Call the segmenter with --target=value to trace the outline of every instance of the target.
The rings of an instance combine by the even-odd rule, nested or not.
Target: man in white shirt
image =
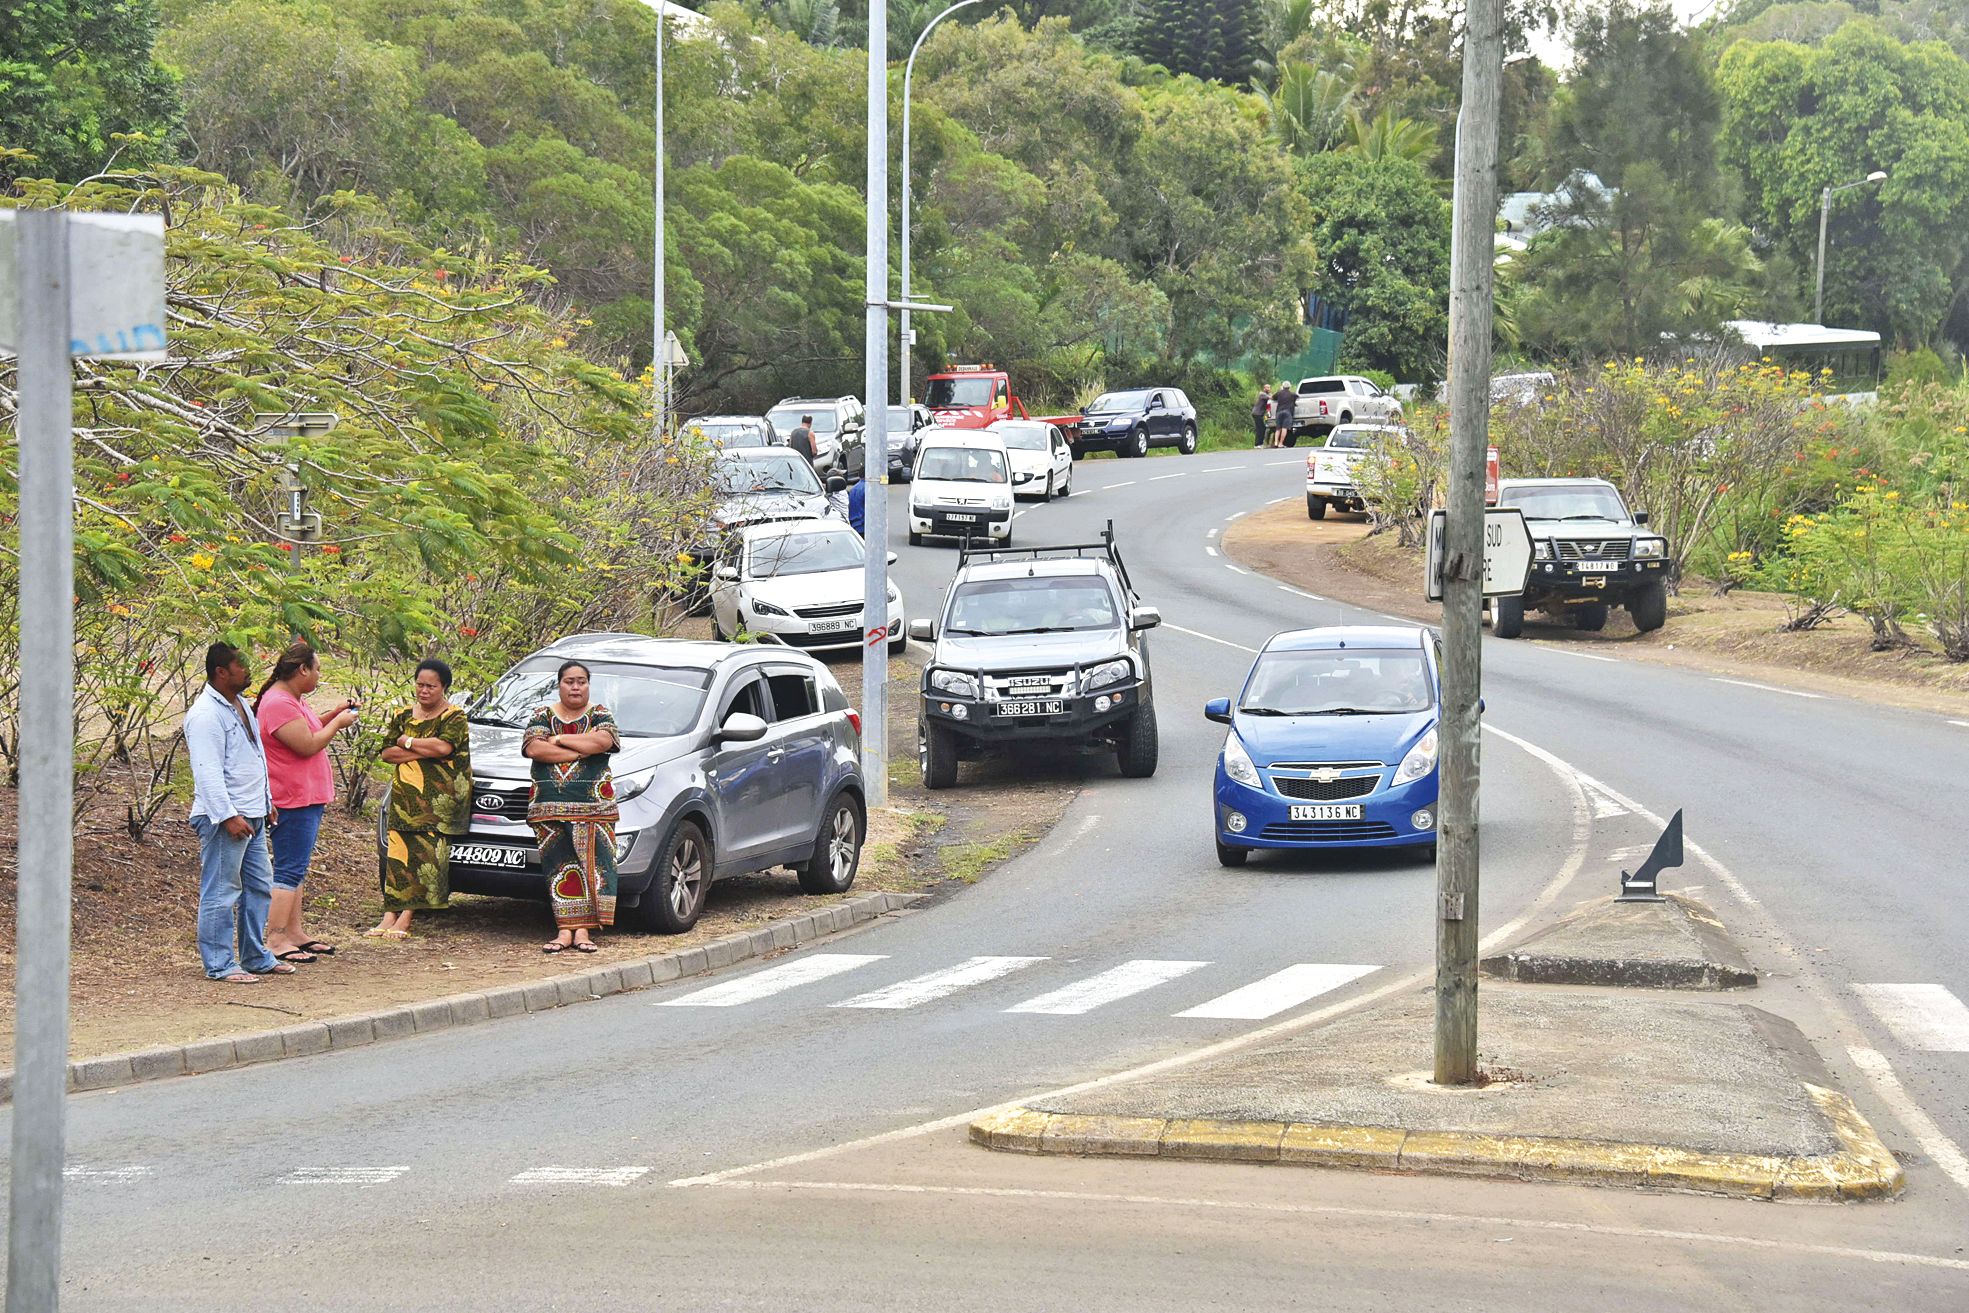
[[[273,881],[265,828],[270,806],[265,757],[255,717],[242,695],[251,680],[242,653],[224,642],[213,644],[206,653],[207,684],[188,709],[184,732],[195,787],[190,822],[201,842],[201,874],[198,937],[200,954],[208,978],[229,983],[256,985],[265,974],[294,974],[295,968],[276,960],[264,941]]]

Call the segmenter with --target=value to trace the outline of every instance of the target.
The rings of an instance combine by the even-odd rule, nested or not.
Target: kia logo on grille
[[[483,812],[496,812],[502,809],[504,805],[504,799],[496,794],[484,794],[478,796],[475,800],[476,809]]]

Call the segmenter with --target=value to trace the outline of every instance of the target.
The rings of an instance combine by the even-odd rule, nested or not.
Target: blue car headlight
[[[1437,765],[1438,745],[1438,730],[1433,726],[1405,756],[1399,766],[1392,783],[1395,787],[1425,777]]]
[[[1227,736],[1222,753],[1222,760],[1225,772],[1232,780],[1254,788],[1261,788],[1262,784],[1256,767],[1234,731]]]

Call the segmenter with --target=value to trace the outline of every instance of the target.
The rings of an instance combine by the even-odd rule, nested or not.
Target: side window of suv
[[[717,723],[722,726],[734,714],[749,714],[770,722],[771,716],[766,697],[767,687],[765,679],[756,671],[749,671],[742,675],[727,694],[724,704],[718,715]]]
[[[819,702],[814,680],[808,672],[778,667],[769,670],[767,677],[775,713],[771,719],[776,722],[784,722],[815,714],[820,710]]]

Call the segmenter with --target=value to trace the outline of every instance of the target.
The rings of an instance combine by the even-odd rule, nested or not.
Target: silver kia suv
[[[558,666],[572,658],[590,667],[594,700],[610,709],[623,742],[612,763],[621,816],[617,825],[618,897],[626,920],[650,930],[678,934],[696,924],[714,879],[782,866],[791,867],[808,894],[844,893],[855,879],[866,829],[859,718],[825,664],[788,647],[657,639],[623,633],[587,633],[565,638],[520,660],[469,707],[475,802],[470,830],[451,845],[450,886],[461,892],[545,900],[546,888],[538,848],[525,820],[531,788],[530,763],[520,752],[525,725],[536,708],[554,699]]]

